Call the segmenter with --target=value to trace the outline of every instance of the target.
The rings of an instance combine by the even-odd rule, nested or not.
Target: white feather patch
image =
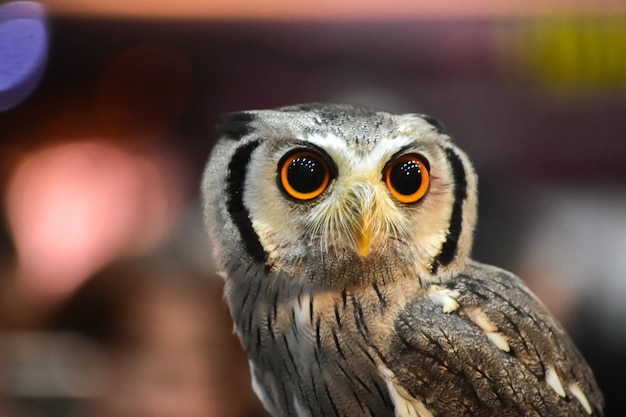
[[[589,402],[587,397],[582,391],[577,384],[569,384],[568,388],[572,394],[581,404],[585,410],[590,416],[593,412],[592,408]]]
[[[267,392],[261,383],[257,379],[255,371],[255,367],[252,361],[249,361],[249,365],[252,383],[252,387],[254,392],[261,401],[267,410],[271,412],[272,402]]]
[[[484,331],[488,339],[499,349],[505,352],[510,352],[510,346],[503,334],[498,331],[498,328],[483,311],[478,308],[466,309],[466,312],[468,318]]]
[[[310,296],[305,294],[300,297],[293,302],[293,306],[294,314],[296,320],[296,324],[299,329],[307,328],[310,324],[310,312],[311,314],[310,305]]]
[[[297,397],[294,396],[293,400],[296,417],[310,417],[311,415],[300,403]]]
[[[387,368],[380,366],[379,370],[386,383],[390,397],[394,405],[396,417],[433,417],[433,415],[426,407],[423,402],[412,397],[399,385],[395,383],[393,379],[394,375],[392,371]]]
[[[548,385],[562,398],[566,397],[566,393],[561,381],[558,375],[554,369],[549,366],[546,371],[545,378]]]
[[[427,296],[436,304],[442,307],[444,313],[451,313],[457,310],[460,306],[456,299],[460,294],[458,291],[440,287],[438,286],[431,286]]]
[[[498,327],[493,323],[481,309],[477,308],[472,308],[470,309],[466,309],[466,313],[469,318],[485,332],[494,332],[498,331]]]
[[[486,335],[491,342],[499,349],[505,352],[510,352],[510,345],[502,334],[498,332],[486,332]]]

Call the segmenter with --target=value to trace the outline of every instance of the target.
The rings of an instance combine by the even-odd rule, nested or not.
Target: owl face
[[[310,105],[266,111],[238,113],[227,118],[223,128],[225,135],[216,148],[205,179],[205,190],[219,185],[210,183],[210,178],[219,177],[226,185],[226,201],[222,207],[225,223],[232,221],[232,228],[209,224],[217,238],[234,240],[230,244],[246,247],[248,254],[271,269],[283,271],[292,277],[339,277],[344,270],[357,268],[363,273],[349,276],[366,276],[368,270],[386,265],[401,273],[423,276],[468,257],[476,203],[468,200],[468,184],[475,188],[475,177],[465,157],[430,119],[416,115],[395,115],[351,106]],[[213,207],[222,205],[215,200]]]

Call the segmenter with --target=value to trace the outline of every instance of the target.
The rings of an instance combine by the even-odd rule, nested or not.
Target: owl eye
[[[424,197],[428,190],[430,177],[428,169],[428,164],[425,158],[416,154],[406,154],[397,157],[388,162],[383,171],[383,178],[392,195],[400,202],[405,203],[415,203],[419,201]]]
[[[301,149],[290,152],[282,157],[278,166],[279,171],[278,182],[281,189],[290,197],[297,200],[304,201],[310,200],[316,198],[325,190],[329,183],[331,178],[331,172],[328,164],[323,156],[314,151]]]

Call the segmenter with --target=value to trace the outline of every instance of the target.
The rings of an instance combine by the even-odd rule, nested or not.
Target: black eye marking
[[[434,275],[440,265],[445,266],[451,263],[456,255],[458,247],[458,242],[461,235],[463,223],[463,205],[467,197],[467,181],[465,169],[462,161],[459,155],[451,148],[446,148],[446,155],[451,168],[454,181],[454,199],[448,232],[445,240],[438,255],[435,259],[431,268]]]
[[[259,262],[267,265],[267,255],[253,227],[249,212],[243,201],[244,187],[246,172],[252,154],[259,144],[259,141],[251,141],[239,147],[233,155],[228,167],[228,172],[226,180],[226,191],[227,197],[226,206],[233,222],[239,231],[243,243],[247,253],[255,260]]]

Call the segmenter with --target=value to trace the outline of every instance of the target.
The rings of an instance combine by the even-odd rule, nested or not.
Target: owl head
[[[232,277],[234,270],[262,267],[268,274],[282,274],[297,282],[310,282],[324,286],[383,279],[394,280],[406,275],[426,280],[430,277],[460,270],[469,258],[476,217],[476,175],[466,155],[454,145],[438,123],[428,116],[413,114],[395,115],[364,107],[339,104],[306,104],[275,109],[232,113],[225,116],[219,130],[222,135],[214,149],[205,173],[202,185],[206,223],[215,247],[217,261]]]

